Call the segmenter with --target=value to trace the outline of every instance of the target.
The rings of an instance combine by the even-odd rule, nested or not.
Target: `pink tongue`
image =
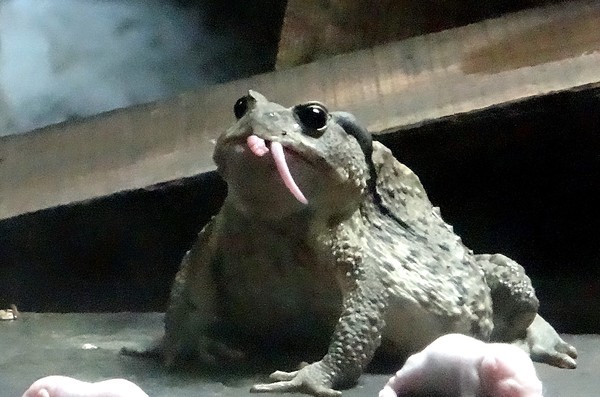
[[[277,170],[285,185],[295,198],[303,204],[307,204],[308,201],[303,194],[295,182],[289,170],[282,145],[278,142],[271,142],[271,151]],[[254,135],[252,135],[247,138],[247,145],[254,154],[261,157],[270,151],[266,145],[264,140]]]

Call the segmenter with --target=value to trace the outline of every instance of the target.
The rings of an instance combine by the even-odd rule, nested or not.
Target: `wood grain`
[[[256,89],[275,101],[289,106],[302,101],[317,99],[327,104],[330,109],[343,109],[353,112],[376,134],[403,131],[452,115],[474,112],[553,92],[599,86],[600,77],[600,1],[573,1],[559,5],[525,11],[467,26],[385,45],[278,72],[271,73],[180,95],[172,100],[115,111],[77,122],[53,126],[26,134],[0,138],[0,220],[25,213],[129,190],[139,189],[212,170],[212,141],[234,121],[231,109],[234,101],[249,89]]]

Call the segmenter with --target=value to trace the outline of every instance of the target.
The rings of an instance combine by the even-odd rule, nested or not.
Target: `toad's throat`
[[[270,152],[272,153],[273,159],[276,166],[277,170],[285,185],[295,198],[303,204],[307,204],[308,201],[294,180],[289,170],[285,157],[283,146],[278,142],[270,142],[270,149],[267,145],[264,139],[260,138],[255,135],[250,135],[247,139],[247,144],[252,153],[259,157],[261,157]]]

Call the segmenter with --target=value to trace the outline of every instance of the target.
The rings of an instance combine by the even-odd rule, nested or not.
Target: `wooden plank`
[[[330,109],[343,109],[353,112],[376,134],[413,128],[427,122],[460,113],[466,113],[549,93],[600,83],[600,0],[571,2],[522,12],[464,27],[381,46],[282,71],[263,75],[181,95],[168,101],[116,111],[80,122],[54,126],[27,134],[0,138],[0,220],[20,214],[174,180],[212,170],[212,140],[232,123],[231,105],[251,87],[280,103],[290,105],[307,100],[317,99],[326,103]]]
[[[555,2],[558,0],[517,0],[500,2],[496,1],[479,2],[477,6],[461,1],[378,0],[377,2],[366,2],[362,0],[288,0],[282,25],[277,56],[276,68],[281,69],[295,66],[334,55],[371,47],[382,44],[474,23],[503,14]]]

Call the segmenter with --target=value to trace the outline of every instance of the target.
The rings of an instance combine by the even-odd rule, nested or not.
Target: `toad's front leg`
[[[384,313],[387,307],[384,288],[381,281],[375,277],[375,272],[365,266],[369,260],[359,255],[344,255],[337,260],[341,283],[344,293],[343,308],[326,355],[319,361],[305,366],[298,371],[290,372],[277,371],[270,376],[276,382],[268,384],[259,384],[252,387],[251,392],[302,392],[318,396],[338,396],[342,393],[335,389],[351,386],[356,382],[380,345],[382,330],[384,326]],[[342,260],[348,263],[341,264]]]
[[[266,384],[259,384],[252,387],[251,392],[302,392],[318,396],[338,396],[342,393],[335,389],[349,386],[355,383],[371,360],[381,341],[381,332],[384,325],[383,314],[385,306],[381,293],[382,288],[368,288],[359,284],[356,289],[347,294],[344,300],[344,309],[334,332],[327,354],[319,361],[305,366],[298,371],[290,372],[275,371],[270,377],[277,382]]]

